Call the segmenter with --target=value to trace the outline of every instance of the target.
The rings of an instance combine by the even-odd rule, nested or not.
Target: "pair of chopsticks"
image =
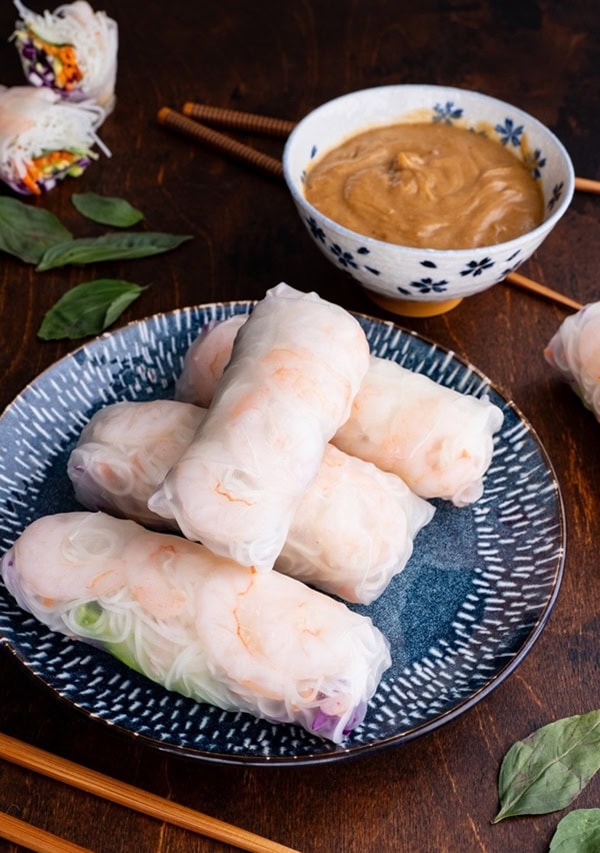
[[[211,125],[227,129],[286,138],[295,126],[295,122],[266,116],[191,102],[186,102],[181,113],[164,106],[158,111],[158,121],[163,125],[226,154],[236,160],[252,166],[277,178],[283,178],[283,167],[281,161],[214,129]],[[577,310],[583,307],[582,303],[520,274],[512,272],[506,276],[505,281],[522,289],[527,290],[564,306]],[[600,181],[581,178],[575,178],[575,188],[580,191],[600,194]]]
[[[110,777],[0,733],[0,758],[17,765],[159,820],[253,853],[300,853],[298,851],[161,797]],[[81,847],[0,811],[0,836],[39,853],[92,853],[87,848]]]

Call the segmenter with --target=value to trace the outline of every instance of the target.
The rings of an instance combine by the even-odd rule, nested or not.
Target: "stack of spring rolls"
[[[244,711],[273,722],[294,723],[337,744],[360,723],[390,661],[389,643],[369,617],[353,612],[343,601],[370,604],[408,563],[419,531],[430,522],[435,510],[426,498],[443,497],[462,507],[479,498],[502,414],[489,400],[459,394],[390,362],[372,357],[362,327],[347,311],[316,296],[279,284],[249,314],[203,330],[187,353],[175,400],[116,403],[98,411],[84,429],[67,466],[79,502],[91,512],[61,514],[33,521],[2,560],[2,577],[17,601],[52,629],[100,646],[167,688],[226,709]]]
[[[78,177],[97,156],[94,145],[109,157],[110,152],[98,136],[98,129],[114,107],[118,44],[118,25],[103,12],[96,12],[83,0],[61,6],[52,13],[35,14],[19,0],[13,0],[19,15],[13,37],[29,86],[0,87],[0,178],[18,193],[38,195],[53,188],[63,177]]]

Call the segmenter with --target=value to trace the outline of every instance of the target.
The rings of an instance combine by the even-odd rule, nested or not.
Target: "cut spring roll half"
[[[409,370],[390,360],[371,356],[368,371],[354,400],[350,416],[332,438],[332,443],[345,452],[373,463],[383,470],[396,474],[417,494],[425,498],[442,498],[462,507],[478,500],[483,490],[483,478],[493,455],[493,436],[502,426],[503,414],[486,396],[474,397],[443,386],[424,375]],[[216,389],[220,374],[227,364],[243,319],[237,316],[203,328],[187,352],[176,388],[176,398],[207,406]]]
[[[411,492],[400,478],[381,471],[372,464],[348,455],[328,443],[318,474],[301,499],[282,550],[275,564],[276,569],[351,602],[369,604],[381,594],[394,576],[403,570],[412,554],[415,536],[432,518],[435,508]],[[77,446],[71,453],[67,468],[77,499],[86,509],[107,511],[153,527],[174,524],[150,512],[146,502],[188,446],[206,411],[193,405],[169,400],[143,402],[119,402],[98,410],[84,429]]]
[[[58,181],[68,176],[78,177],[98,155],[92,149],[95,144],[106,154],[110,154],[95,132],[102,120],[103,110],[92,103],[66,104],[52,90],[24,87],[0,88],[0,178],[18,193],[38,195],[53,188]]]
[[[188,449],[167,476],[159,490],[149,499],[149,508],[165,518],[174,518],[186,538],[202,542],[216,553],[263,572],[271,569],[282,548],[301,498],[318,473],[326,445],[347,416],[369,363],[368,344],[360,325],[348,312],[313,293],[302,293],[282,283],[268,292],[237,335],[232,356],[208,411]]]
[[[345,605],[277,572],[260,574],[212,554],[205,547],[176,536],[148,531],[135,523],[99,513],[66,513],[43,517],[29,525],[2,561],[3,580],[18,604],[51,629],[103,648],[127,665],[170,690],[231,711],[243,711],[276,723],[293,723],[337,743],[360,722],[390,660],[388,643],[370,619],[350,611]]]
[[[32,86],[49,87],[63,98],[73,101],[92,100],[102,107],[106,115],[113,109],[115,100],[114,94],[117,68],[118,38],[118,25],[103,12],[95,12],[89,4],[83,0],[59,6],[54,12],[46,11],[42,14],[37,14],[29,9],[19,0],[13,0],[19,15],[13,38],[19,54],[25,75]]]

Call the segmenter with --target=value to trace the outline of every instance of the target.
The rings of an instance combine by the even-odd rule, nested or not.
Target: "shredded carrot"
[[[33,41],[35,47],[42,50],[51,56],[56,56],[59,60],[61,64],[61,69],[55,69],[56,78],[55,82],[58,87],[68,91],[72,90],[83,78],[83,74],[78,65],[76,53],[72,45],[55,45],[45,41],[35,34],[33,31],[29,30],[29,34]]]
[[[39,179],[44,177],[43,173],[46,168],[55,164],[64,162],[65,167],[72,165],[76,161],[76,156],[71,152],[63,150],[56,150],[32,159],[26,165],[26,173],[21,178],[24,184],[33,194],[40,195],[41,190],[37,182]]]
[[[32,178],[29,172],[29,167],[27,167],[27,172],[21,178],[24,184],[33,194],[37,195],[41,195],[41,190],[37,184],[34,178]]]

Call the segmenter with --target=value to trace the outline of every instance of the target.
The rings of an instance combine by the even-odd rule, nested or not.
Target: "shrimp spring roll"
[[[399,477],[381,471],[370,463],[347,455],[328,444],[317,476],[304,493],[294,517],[284,546],[275,564],[276,569],[352,602],[369,604],[382,593],[393,577],[404,569],[412,553],[415,535],[433,518],[434,507],[411,492]],[[194,405],[168,400],[121,402],[109,405],[96,412],[83,430],[79,441],[69,458],[67,469],[78,501],[88,509],[106,511],[154,527],[173,524],[150,512],[146,502],[188,446],[206,411]]]
[[[424,498],[443,498],[460,507],[475,501],[482,495],[484,474],[489,466],[493,451],[493,435],[501,426],[503,419],[502,411],[486,397],[477,398],[443,386],[426,376],[409,370],[390,360],[371,356],[368,370],[353,404],[350,416],[332,439],[333,444],[347,453],[362,458],[402,478],[413,491]],[[176,385],[176,396],[189,402],[208,405],[222,371],[227,364],[243,318],[236,316],[203,329],[187,351],[182,372]]]
[[[441,497],[460,507],[476,502],[483,494],[483,478],[493,456],[493,435],[503,423],[503,413],[489,399],[461,393],[441,385],[422,374],[406,369],[392,361],[372,356],[369,371],[353,404],[352,415],[331,440],[340,449],[371,461],[380,468],[401,476],[413,491],[425,498]]]
[[[120,402],[109,405],[97,411],[83,429],[76,447],[71,453],[67,465],[67,473],[73,485],[77,499],[86,509],[100,510],[160,529],[177,530],[175,519],[165,519],[150,510],[147,505],[148,499],[160,485],[168,472],[190,444],[206,412],[204,408],[168,400],[157,400],[145,402]]]
[[[0,85],[0,178],[18,193],[38,195],[53,188],[57,182],[67,176],[78,177],[98,155],[91,149],[97,144],[105,154],[110,154],[97,135],[96,130],[102,120],[103,110],[92,103],[69,104],[62,102],[57,94],[48,89],[36,89],[28,86],[7,88]]]
[[[13,0],[20,16],[13,37],[25,75],[31,84],[40,87],[48,87],[63,98],[73,101],[93,100],[108,114],[114,108],[118,45],[118,28],[116,22],[103,12],[94,12],[89,3],[82,0],[60,6],[53,12],[36,13],[27,8],[21,0]]]
[[[306,488],[316,478],[327,443],[346,418],[368,366],[369,354],[367,339],[357,320],[342,308],[324,300],[314,293],[302,293],[282,283],[269,291],[237,334],[231,360],[219,383],[214,399],[190,446],[149,501],[149,508],[163,517],[175,519],[182,533],[190,539],[202,542],[214,552],[261,571],[271,570],[284,544],[295,513]]]
[[[578,395],[585,406],[594,412],[596,419],[600,422],[600,301],[586,305],[574,314],[567,317],[562,323],[550,341],[544,352],[547,362],[558,371]]]
[[[389,644],[370,619],[350,611],[345,605],[278,572],[258,573],[212,554],[205,547],[176,536],[148,531],[135,523],[102,513],[72,513],[45,516],[30,524],[2,560],[1,571],[6,586],[19,605],[53,630],[103,648],[137,671],[170,690],[231,711],[243,711],[276,723],[293,723],[337,743],[363,720],[368,702],[390,662]]]
[[[235,338],[238,331],[248,319],[248,314],[230,316],[227,320],[211,322],[201,329],[198,335],[186,352],[182,371],[176,382],[175,396],[177,400],[206,407],[210,405],[217,385],[230,359]]]

